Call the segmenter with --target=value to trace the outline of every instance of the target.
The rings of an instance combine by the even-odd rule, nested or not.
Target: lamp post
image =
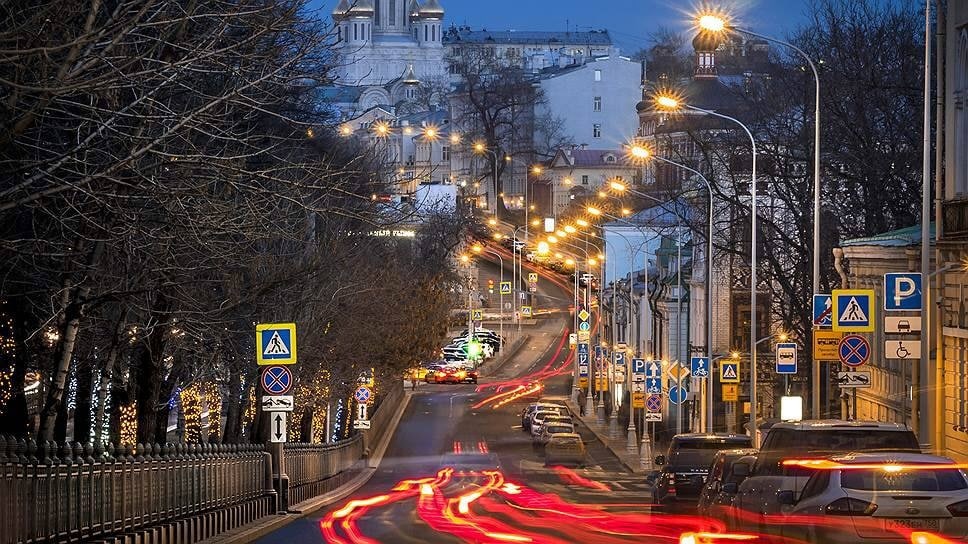
[[[652,154],[646,147],[635,145],[630,148],[630,153],[634,158],[643,159],[652,159],[681,168],[696,175],[706,186],[708,198],[707,223],[706,274],[706,314],[705,318],[706,342],[706,351],[707,357],[711,357],[713,346],[712,326],[713,322],[712,307],[712,297],[714,210],[713,192],[711,184],[705,176],[697,170],[674,161]],[[707,433],[713,433],[713,376],[710,370],[705,383],[706,391],[706,423],[705,428]],[[611,187],[618,191],[627,191],[636,195],[650,198],[658,202],[657,198],[631,189],[617,182],[612,182]]]
[[[750,311],[751,377],[751,418],[755,428],[758,413],[756,400],[757,374],[756,357],[757,301],[757,196],[756,172],[757,152],[755,139],[747,126],[740,121],[730,116],[713,111],[686,104],[673,97],[665,95],[656,96],[655,102],[660,109],[674,111],[682,108],[717,117],[736,123],[745,131],[751,142],[752,154],[751,189],[751,230]],[[754,433],[753,440],[753,446],[759,448],[758,433]]]
[[[485,252],[495,256],[499,259],[500,267],[499,282],[503,285],[504,271],[504,262],[502,256],[494,250],[486,249],[479,245],[475,245],[472,249],[474,252],[479,254]],[[503,326],[505,317],[504,310],[504,303],[503,292],[499,288],[500,312],[500,322],[499,326],[500,344],[503,349],[504,344],[504,334]]]
[[[478,154],[487,154],[493,159],[492,164],[492,175],[493,191],[488,191],[489,197],[493,192],[494,202],[494,217],[498,218],[499,214],[498,199],[498,184],[497,161],[497,155],[495,151],[491,150],[482,142],[477,142],[473,144],[473,151]]]
[[[710,14],[700,16],[698,23],[703,30],[715,32],[733,31],[742,34],[755,37],[787,47],[799,54],[808,64],[813,74],[815,85],[814,132],[814,199],[813,246],[812,281],[813,293],[820,293],[820,261],[821,185],[820,158],[821,154],[820,141],[820,82],[816,65],[810,57],[800,48],[789,42],[733,26],[729,25],[727,21],[721,17]],[[821,364],[818,360],[813,362],[812,369],[812,379],[813,383],[811,404],[814,418],[820,419],[820,398]],[[925,79],[930,82],[930,77]]]

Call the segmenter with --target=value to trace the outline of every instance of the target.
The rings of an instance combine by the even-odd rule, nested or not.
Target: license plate
[[[929,518],[902,518],[900,519],[888,519],[884,521],[886,530],[891,531],[895,531],[907,529],[912,530],[923,530],[940,531],[940,520]]]

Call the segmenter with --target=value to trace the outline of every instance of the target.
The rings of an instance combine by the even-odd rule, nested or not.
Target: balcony
[[[943,234],[943,239],[960,238],[968,237],[968,199],[955,200],[942,202]]]

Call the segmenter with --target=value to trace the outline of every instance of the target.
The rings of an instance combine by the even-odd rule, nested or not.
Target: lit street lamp
[[[752,149],[751,198],[751,257],[750,280],[750,308],[751,376],[751,419],[755,420],[757,412],[756,393],[757,378],[756,357],[757,303],[757,192],[756,173],[757,151],[755,139],[747,126],[735,118],[714,111],[701,108],[687,104],[676,98],[668,95],[661,95],[656,97],[655,102],[660,109],[675,111],[683,108],[724,119],[736,123],[745,131],[750,140]],[[758,437],[754,432],[753,441],[753,447],[759,447]]]
[[[817,69],[815,63],[803,50],[789,42],[764,35],[730,25],[724,17],[713,14],[706,14],[699,17],[698,24],[701,29],[715,33],[731,31],[755,37],[787,47],[797,52],[809,65],[813,73],[815,84],[814,141],[814,194],[813,255],[813,293],[820,293],[820,227],[821,215],[820,204],[821,200],[820,143],[820,83]],[[812,406],[814,418],[820,418],[820,362],[814,361],[812,373],[813,378],[812,397]]]

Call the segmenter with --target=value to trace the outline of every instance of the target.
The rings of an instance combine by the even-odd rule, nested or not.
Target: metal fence
[[[40,444],[0,436],[0,543],[55,541],[74,541],[133,531],[156,524],[253,501],[260,501],[266,514],[274,512],[275,493],[272,489],[269,455],[261,445],[153,444],[122,447],[48,443]]]
[[[363,442],[361,434],[337,443],[325,444],[291,443],[284,446],[286,472],[289,477],[289,501],[292,506],[304,501],[335,490],[360,473],[364,466],[363,453]]]

